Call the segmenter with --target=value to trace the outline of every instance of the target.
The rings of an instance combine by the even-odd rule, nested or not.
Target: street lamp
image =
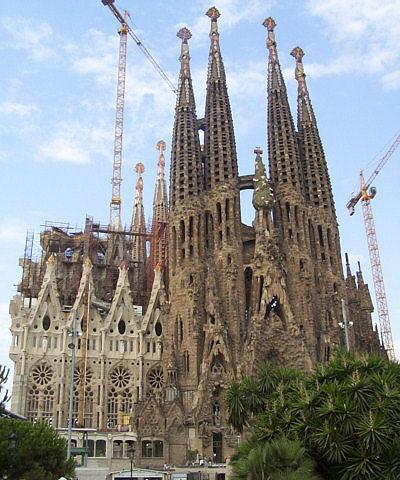
[[[128,456],[130,460],[130,480],[132,480],[133,468],[134,459],[135,453],[135,448],[131,442],[127,450]]]
[[[348,327],[353,325],[353,322],[349,322],[347,316],[347,309],[345,304],[344,299],[341,299],[342,311],[344,321],[339,323],[339,326],[344,329],[345,335],[346,350],[350,352],[350,345]]]
[[[68,429],[67,452],[67,460],[71,457],[72,431],[73,409],[74,371],[75,372],[75,353],[77,333],[77,325],[78,309],[74,312],[73,319],[72,332],[69,332],[69,336],[72,336],[71,341],[68,345],[68,348],[71,349],[71,374],[70,385],[69,400],[68,423]]]
[[[16,453],[17,443],[19,438],[17,434],[13,431],[8,438],[8,446],[10,457],[10,474],[9,479],[15,478],[14,477],[12,473],[14,469],[15,453]]]

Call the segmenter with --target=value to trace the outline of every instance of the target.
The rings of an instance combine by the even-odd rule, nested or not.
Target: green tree
[[[306,454],[305,449],[299,441],[291,441],[281,436],[281,438],[267,442],[255,442],[254,439],[241,445],[237,454],[231,461],[233,469],[231,480],[318,480],[322,478],[315,471],[315,462]]]
[[[57,432],[45,422],[30,423],[32,422],[4,418],[0,418],[0,478],[5,478],[23,480],[54,480],[64,476],[68,478],[73,477],[74,471],[74,459],[66,459],[67,449],[66,440],[61,438]],[[12,433],[16,434],[18,438],[15,450],[10,452],[9,442],[9,438]]]
[[[313,374],[306,376],[292,370],[287,370],[266,364],[261,367],[256,378],[259,401],[263,403],[262,412],[252,406],[260,402],[248,402],[247,382],[237,382],[231,386],[227,396],[228,409],[232,426],[239,429],[247,425],[253,427],[254,438],[259,442],[266,442],[284,436],[292,440],[300,440],[308,453],[316,462],[319,470],[324,477],[335,480],[400,479],[400,366],[395,362],[390,362],[377,355],[367,355],[356,357],[344,351],[338,351],[331,363],[319,366]]]
[[[9,375],[9,369],[8,369],[4,366],[0,366],[0,414],[4,412],[6,403],[10,398],[6,389],[4,393],[2,393],[2,389],[3,391]]]

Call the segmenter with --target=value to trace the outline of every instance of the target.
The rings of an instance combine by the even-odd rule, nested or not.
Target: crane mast
[[[395,358],[392,333],[388,310],[387,301],[379,251],[375,226],[371,203],[371,196],[366,193],[364,176],[362,171],[360,175],[362,189],[365,193],[361,199],[368,246],[370,260],[373,277],[377,308],[381,335],[383,344],[386,350],[389,359],[394,360]]]
[[[122,177],[121,173],[122,169],[122,155],[123,133],[124,113],[126,74],[127,44],[127,25],[124,18],[122,17],[124,21],[119,32],[120,38],[118,73],[116,108],[115,135],[114,142],[113,170],[113,174],[111,182],[112,186],[112,195],[110,205],[110,211],[109,228],[115,230],[122,230],[121,211],[121,191]]]
[[[390,148],[380,160],[376,168],[369,178],[366,181],[362,170],[360,173],[360,191],[350,199],[346,206],[349,210],[350,215],[354,214],[357,203],[361,201],[365,226],[370,260],[373,277],[374,285],[378,314],[380,329],[383,344],[389,358],[394,361],[395,357],[391,326],[389,316],[385,289],[376,232],[371,203],[371,199],[375,197],[376,189],[370,186],[400,143],[400,134],[399,132]]]

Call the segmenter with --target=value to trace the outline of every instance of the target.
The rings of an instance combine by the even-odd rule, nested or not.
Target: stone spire
[[[145,216],[143,202],[143,182],[142,175],[145,169],[144,165],[141,162],[135,165],[135,169],[138,175],[136,189],[136,193],[134,211],[131,227],[131,231],[142,235],[134,235],[132,245],[132,259],[135,263],[134,280],[136,285],[144,285],[145,275],[146,243],[146,236],[145,238],[146,229]]]
[[[357,278],[358,289],[359,288],[361,288],[364,284],[363,273],[362,275],[361,265],[359,261],[358,263],[358,271],[356,272]]]
[[[299,46],[292,50],[291,54],[296,60],[295,76],[298,83],[298,128],[301,147],[305,196],[307,201],[316,206],[321,206],[333,214],[334,218],[336,218],[330,179],[321,140],[320,139],[318,128],[308,92],[302,59],[304,55],[304,52]]]
[[[237,158],[233,124],[231,111],[226,82],[224,67],[220,49],[218,27],[217,20],[220,15],[217,8],[213,7],[208,10],[206,14],[211,20],[211,26],[210,35],[211,43],[209,57],[207,84],[207,91],[205,113],[205,153],[206,157],[205,172],[205,179],[206,189],[210,189],[219,184],[238,176]]]
[[[278,185],[281,190],[286,192],[293,191],[302,192],[302,176],[298,146],[296,133],[290,109],[286,89],[279,62],[274,30],[277,23],[270,17],[265,20],[263,24],[268,30],[267,46],[269,51],[268,74],[268,146],[270,170],[270,178],[275,189]]]
[[[160,151],[158,166],[157,178],[153,204],[153,222],[163,222],[163,223],[167,222],[168,214],[168,206],[167,185],[165,177],[165,163],[164,152],[166,148],[166,144],[164,140],[160,140],[157,144],[156,148]]]
[[[348,255],[349,254],[345,253],[346,265],[346,284],[348,288],[356,288],[356,285],[355,278],[352,274],[350,265]]]
[[[190,196],[196,195],[202,190],[200,141],[199,140],[195,102],[190,71],[190,58],[188,41],[191,37],[190,31],[186,28],[182,28],[177,35],[182,41],[180,60],[181,64],[174,128],[171,159],[170,190],[170,198],[172,210]]]
[[[131,227],[131,232],[138,232],[146,228],[145,225],[145,219],[143,201],[143,180],[142,175],[145,170],[145,166],[141,163],[137,163],[135,167],[135,171],[137,172],[138,176],[137,180],[134,210],[132,218]]]
[[[151,271],[147,270],[148,292],[153,288],[154,268],[158,265],[165,270],[167,267],[167,233],[168,207],[167,186],[165,176],[165,163],[164,152],[166,148],[166,141],[160,140],[157,144],[157,148],[160,152],[158,164],[158,169],[156,186],[154,195],[153,208],[152,233],[150,260],[150,267]]]

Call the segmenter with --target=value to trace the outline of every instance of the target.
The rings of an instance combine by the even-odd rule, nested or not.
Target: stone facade
[[[59,428],[66,428],[71,380],[73,384],[73,425],[89,432],[92,463],[114,469],[127,462],[127,447],[136,443],[136,465],[184,464],[188,450],[197,451],[200,456],[222,461],[234,451],[239,439],[228,425],[223,396],[232,380],[255,370],[264,359],[310,371],[319,362],[327,362],[336,346],[344,345],[342,298],[348,309],[350,347],[356,351],[381,351],[378,333],[371,327],[372,298],[359,270],[355,281],[347,261],[347,280],[343,274],[338,227],[328,170],[305,80],[301,48],[294,49],[298,87],[298,121],[295,129],[279,62],[272,18],[264,22],[268,32],[268,154],[270,175],[268,179],[260,148],[255,150],[255,174],[244,178],[238,175],[234,130],[219,39],[216,7],[206,13],[211,18],[210,46],[205,117],[197,117],[190,70],[189,29],[181,29],[181,67],[173,133],[169,209],[164,171],[165,142],[159,142],[160,160],[154,201],[152,232],[146,232],[142,196],[142,164],[137,165],[138,179],[134,217],[129,231],[111,231],[87,219],[84,232],[74,232],[52,225],[41,234],[42,257],[37,263],[26,257],[21,262],[24,273],[20,287],[10,306],[13,341],[9,354],[15,363],[12,410],[33,420],[44,420]],[[241,223],[240,189],[253,188],[254,224],[250,227]],[[80,333],[76,341],[76,366],[72,372],[71,331]],[[145,240],[151,240],[151,257],[146,256]],[[204,130],[204,146],[200,144],[199,130]],[[73,436],[79,442],[83,434],[78,431]]]

